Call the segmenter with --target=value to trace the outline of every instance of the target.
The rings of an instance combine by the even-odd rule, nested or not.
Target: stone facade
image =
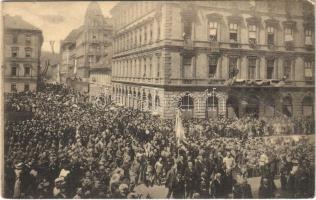
[[[91,2],[87,9],[83,25],[78,28],[73,30],[62,42],[60,51],[62,59],[61,64],[61,81],[82,92],[89,92],[90,78],[90,69],[102,60],[111,59],[111,47],[112,27],[110,19],[104,17],[98,3],[96,2]],[[107,65],[103,67],[111,67]]]
[[[41,48],[43,41],[42,31],[25,21],[21,17],[17,16],[11,17],[13,16],[6,15],[4,18],[4,35],[3,58],[4,72],[3,70],[4,78],[4,93],[27,91],[25,90],[35,91],[37,88],[40,70],[40,64]]]
[[[290,7],[287,1],[266,1],[252,2],[242,1],[178,2],[121,2],[111,10],[115,33],[114,37],[112,66],[113,98],[117,102],[126,106],[133,106],[154,112],[165,118],[173,118],[178,107],[184,109],[188,116],[197,118],[214,117],[220,115],[228,117],[241,116],[252,113],[257,113],[259,117],[268,117],[282,115],[292,116],[311,115],[314,105],[314,6],[307,1],[302,0],[293,2]]]

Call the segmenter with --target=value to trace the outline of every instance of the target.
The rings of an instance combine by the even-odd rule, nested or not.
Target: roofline
[[[38,29],[29,29],[15,28],[9,28],[4,26],[5,31],[26,31],[37,32],[42,33],[42,30]]]

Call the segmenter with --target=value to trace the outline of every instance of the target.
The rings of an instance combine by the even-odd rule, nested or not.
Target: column
[[[260,72],[261,58],[263,57],[257,57],[256,62],[256,76],[255,77],[256,79],[260,79]]]
[[[261,56],[260,59],[261,60],[260,64],[260,68],[259,71],[260,69],[260,74],[259,79],[265,79],[267,78],[267,74],[266,71],[267,73],[267,69],[266,58],[263,56]]]
[[[279,59],[277,56],[274,61],[274,68],[273,77],[274,79],[278,79],[279,77],[278,72],[279,74],[279,68],[278,70],[279,64]]]
[[[217,65],[218,64],[216,73],[217,73],[216,77],[220,79],[222,78],[222,63],[223,57],[221,56],[219,56],[218,59]]]

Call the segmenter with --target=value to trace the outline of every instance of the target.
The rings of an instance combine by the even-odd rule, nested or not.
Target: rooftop
[[[15,16],[5,15],[4,18],[4,28],[7,29],[13,29],[26,30],[30,30],[41,31],[41,30],[28,22],[24,21],[21,16]]]

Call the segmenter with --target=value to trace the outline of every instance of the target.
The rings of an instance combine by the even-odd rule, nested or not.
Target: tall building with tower
[[[173,118],[177,108],[183,108],[185,116],[194,118],[225,117],[239,117],[249,114],[255,114],[259,117],[270,117],[283,115],[291,117],[304,116],[312,116],[314,108],[314,46],[314,6],[311,2],[303,0],[291,1],[279,0],[281,1],[207,1],[187,2],[167,1],[120,2],[111,11],[114,23],[114,32],[112,66],[112,95],[115,101],[126,106],[143,109],[158,114],[164,118]]]
[[[91,2],[88,6],[85,16],[83,25],[76,29],[72,30],[69,34],[61,43],[61,66],[60,64],[61,81],[82,92],[89,92],[89,87],[91,79],[90,76],[91,69],[96,65],[100,66],[100,63],[107,63],[107,66],[103,66],[106,68],[111,68],[110,66],[111,62],[104,62],[104,60],[110,60],[109,48],[110,50],[111,48],[112,26],[109,18],[105,18],[99,5],[97,2]]]

